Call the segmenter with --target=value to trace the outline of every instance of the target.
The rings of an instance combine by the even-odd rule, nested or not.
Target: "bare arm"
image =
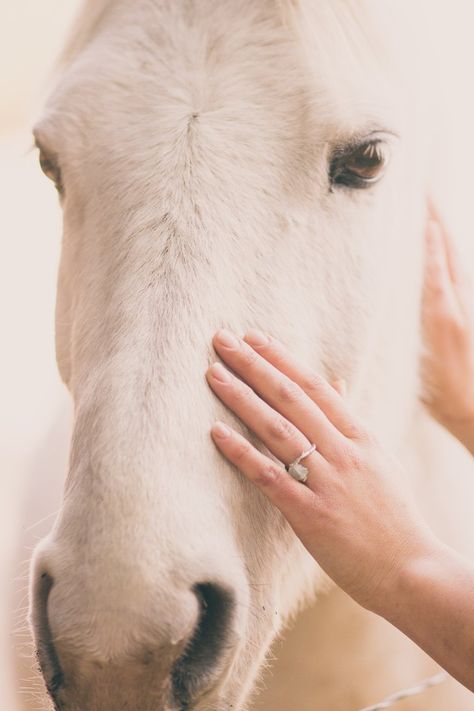
[[[474,566],[448,547],[439,543],[421,557],[405,561],[394,584],[373,604],[373,610],[397,627],[415,642],[453,676],[474,692]]]
[[[227,332],[221,332],[213,339],[216,350],[233,371],[215,363],[207,372],[208,382],[218,397],[259,437],[270,452],[282,462],[289,464],[314,441],[319,448],[304,459],[309,474],[305,484],[295,481],[280,464],[255,447],[234,429],[218,423],[212,428],[213,440],[224,455],[278,507],[307,549],[331,578],[361,605],[385,617],[415,641],[462,683],[474,691],[474,573],[471,565],[439,542],[422,517],[410,496],[400,485],[403,478],[399,463],[389,456],[351,412],[346,401],[324,380],[297,363],[277,340],[252,333],[241,339]]]
[[[298,364],[277,340],[252,331],[243,340],[228,332],[219,332],[214,339],[214,347],[223,360],[240,378],[220,364],[213,364],[206,376],[214,392],[260,439],[274,457],[289,464],[314,441],[319,447],[303,460],[309,474],[304,485],[294,480],[279,463],[249,443],[241,434],[219,422],[212,429],[212,438],[222,453],[279,508],[305,546],[329,576],[360,604],[386,618],[413,640],[462,683],[474,692],[474,566],[436,538],[407,492],[402,492],[400,464],[383,451],[371,433],[359,422],[337,390],[320,377]],[[423,362],[424,402],[435,418],[444,425],[474,454],[474,319],[472,315],[472,293],[460,272],[449,237],[438,218],[427,230],[427,257],[423,309],[424,358]]]

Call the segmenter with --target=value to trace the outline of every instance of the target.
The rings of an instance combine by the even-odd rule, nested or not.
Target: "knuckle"
[[[426,287],[430,289],[430,297],[443,300],[445,297],[446,292],[445,287],[442,276],[442,272],[441,268],[437,265],[432,265],[432,269],[429,281]]]
[[[363,439],[363,435],[362,434],[359,430],[356,425],[350,423],[344,426],[344,433],[346,437],[352,440],[359,440]]]
[[[356,434],[354,439],[358,440],[359,444],[363,446],[364,448],[368,447],[372,447],[377,445],[377,439],[375,435],[371,432],[361,427],[356,427]]]
[[[269,422],[268,427],[268,433],[272,439],[283,440],[288,440],[294,436],[294,430],[292,425],[285,419],[281,417],[275,417]]]
[[[249,368],[253,366],[259,357],[255,351],[249,347],[245,347],[241,349],[241,353],[240,355],[243,367]]]
[[[248,402],[252,395],[251,389],[246,385],[239,381],[235,381],[232,393],[232,398],[234,402],[240,404]]]
[[[364,429],[356,423],[349,421],[344,426],[344,433],[346,437],[353,440],[364,441],[368,439],[368,435]]]
[[[346,470],[352,470],[359,469],[363,468],[363,458],[359,448],[352,445],[348,444],[343,449],[341,453],[341,463]]]
[[[279,384],[278,393],[278,397],[281,402],[290,404],[299,402],[303,395],[303,391],[299,385],[289,379],[285,379]]]
[[[303,385],[303,389],[309,394],[318,394],[322,392],[325,388],[326,382],[323,377],[316,373],[314,373],[305,379]]]
[[[275,483],[281,475],[282,468],[277,465],[272,463],[270,464],[265,464],[258,468],[255,477],[255,483],[260,486],[264,487]]]

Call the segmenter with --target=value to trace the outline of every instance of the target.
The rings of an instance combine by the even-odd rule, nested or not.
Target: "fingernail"
[[[223,345],[230,348],[236,348],[239,346],[239,342],[236,336],[232,332],[227,329],[220,329],[216,335],[217,340]]]
[[[222,422],[221,421],[217,421],[212,427],[212,433],[219,437],[223,437],[221,438],[228,437],[231,433],[231,431],[229,427]]]
[[[268,344],[269,340],[268,336],[262,332],[256,329],[250,329],[245,335],[245,340],[250,344],[258,347],[260,346],[264,346]]]
[[[217,362],[211,366],[210,371],[214,378],[222,382],[226,382],[226,383],[231,381],[231,374],[221,363]]]

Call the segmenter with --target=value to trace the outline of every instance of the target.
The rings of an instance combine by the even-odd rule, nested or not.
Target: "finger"
[[[432,196],[428,196],[427,201],[428,215],[428,219],[435,220],[433,221],[442,222],[440,212],[435,201]]]
[[[307,516],[307,510],[314,496],[309,487],[295,481],[282,466],[272,460],[253,446],[245,437],[223,423],[218,422],[213,425],[211,432],[213,440],[219,449],[228,460],[237,467],[242,474],[262,491],[272,503],[276,505],[291,524],[295,526]]]
[[[437,221],[431,220],[428,224],[426,230],[426,260],[424,290],[424,306],[428,311],[437,310],[442,314],[452,312],[456,313],[459,307],[448,263],[442,228]]]
[[[245,334],[244,339],[257,353],[301,387],[311,400],[317,405],[339,432],[351,439],[356,439],[363,435],[363,429],[349,409],[347,403],[325,379],[297,361],[278,340],[252,328]]]
[[[457,255],[453,238],[443,223],[440,223],[440,227],[443,247],[446,261],[451,282],[455,285],[461,283],[463,280],[463,272]]]
[[[438,221],[430,220],[427,225],[426,230],[427,252],[427,266],[435,280],[446,284],[450,284],[451,278],[450,271],[444,241],[445,241],[441,225]]]
[[[225,405],[231,409],[262,441],[265,445],[278,459],[286,464],[293,462],[301,453],[309,448],[311,442],[294,425],[274,410],[253,391],[248,385],[237,378],[220,363],[214,363],[207,371],[206,376],[211,387]],[[318,460],[323,460],[324,452],[324,441],[322,445],[316,443],[319,451],[309,455]]]
[[[326,456],[343,444],[343,437],[317,405],[296,383],[262,357],[249,345],[228,330],[222,329],[214,336],[213,345],[222,359],[272,407],[303,432],[310,441],[314,441]]]
[[[431,198],[428,202],[429,214],[428,230],[430,227],[437,231],[439,236],[445,259],[450,279],[453,283],[459,283],[462,279],[463,272],[456,251],[453,239],[439,210]]]
[[[345,397],[347,392],[347,388],[345,379],[336,379],[338,380],[331,381],[331,385],[341,397]]]

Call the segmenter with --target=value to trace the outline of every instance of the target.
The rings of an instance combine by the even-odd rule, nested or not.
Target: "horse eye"
[[[375,183],[383,176],[388,159],[385,145],[379,140],[372,140],[347,149],[337,151],[333,156],[329,172],[331,184],[335,186],[343,186],[351,188],[360,189],[369,187]]]
[[[60,168],[57,163],[57,161],[40,149],[39,156],[39,160],[40,166],[43,172],[54,184],[58,192],[61,194],[63,193],[63,188]]]

